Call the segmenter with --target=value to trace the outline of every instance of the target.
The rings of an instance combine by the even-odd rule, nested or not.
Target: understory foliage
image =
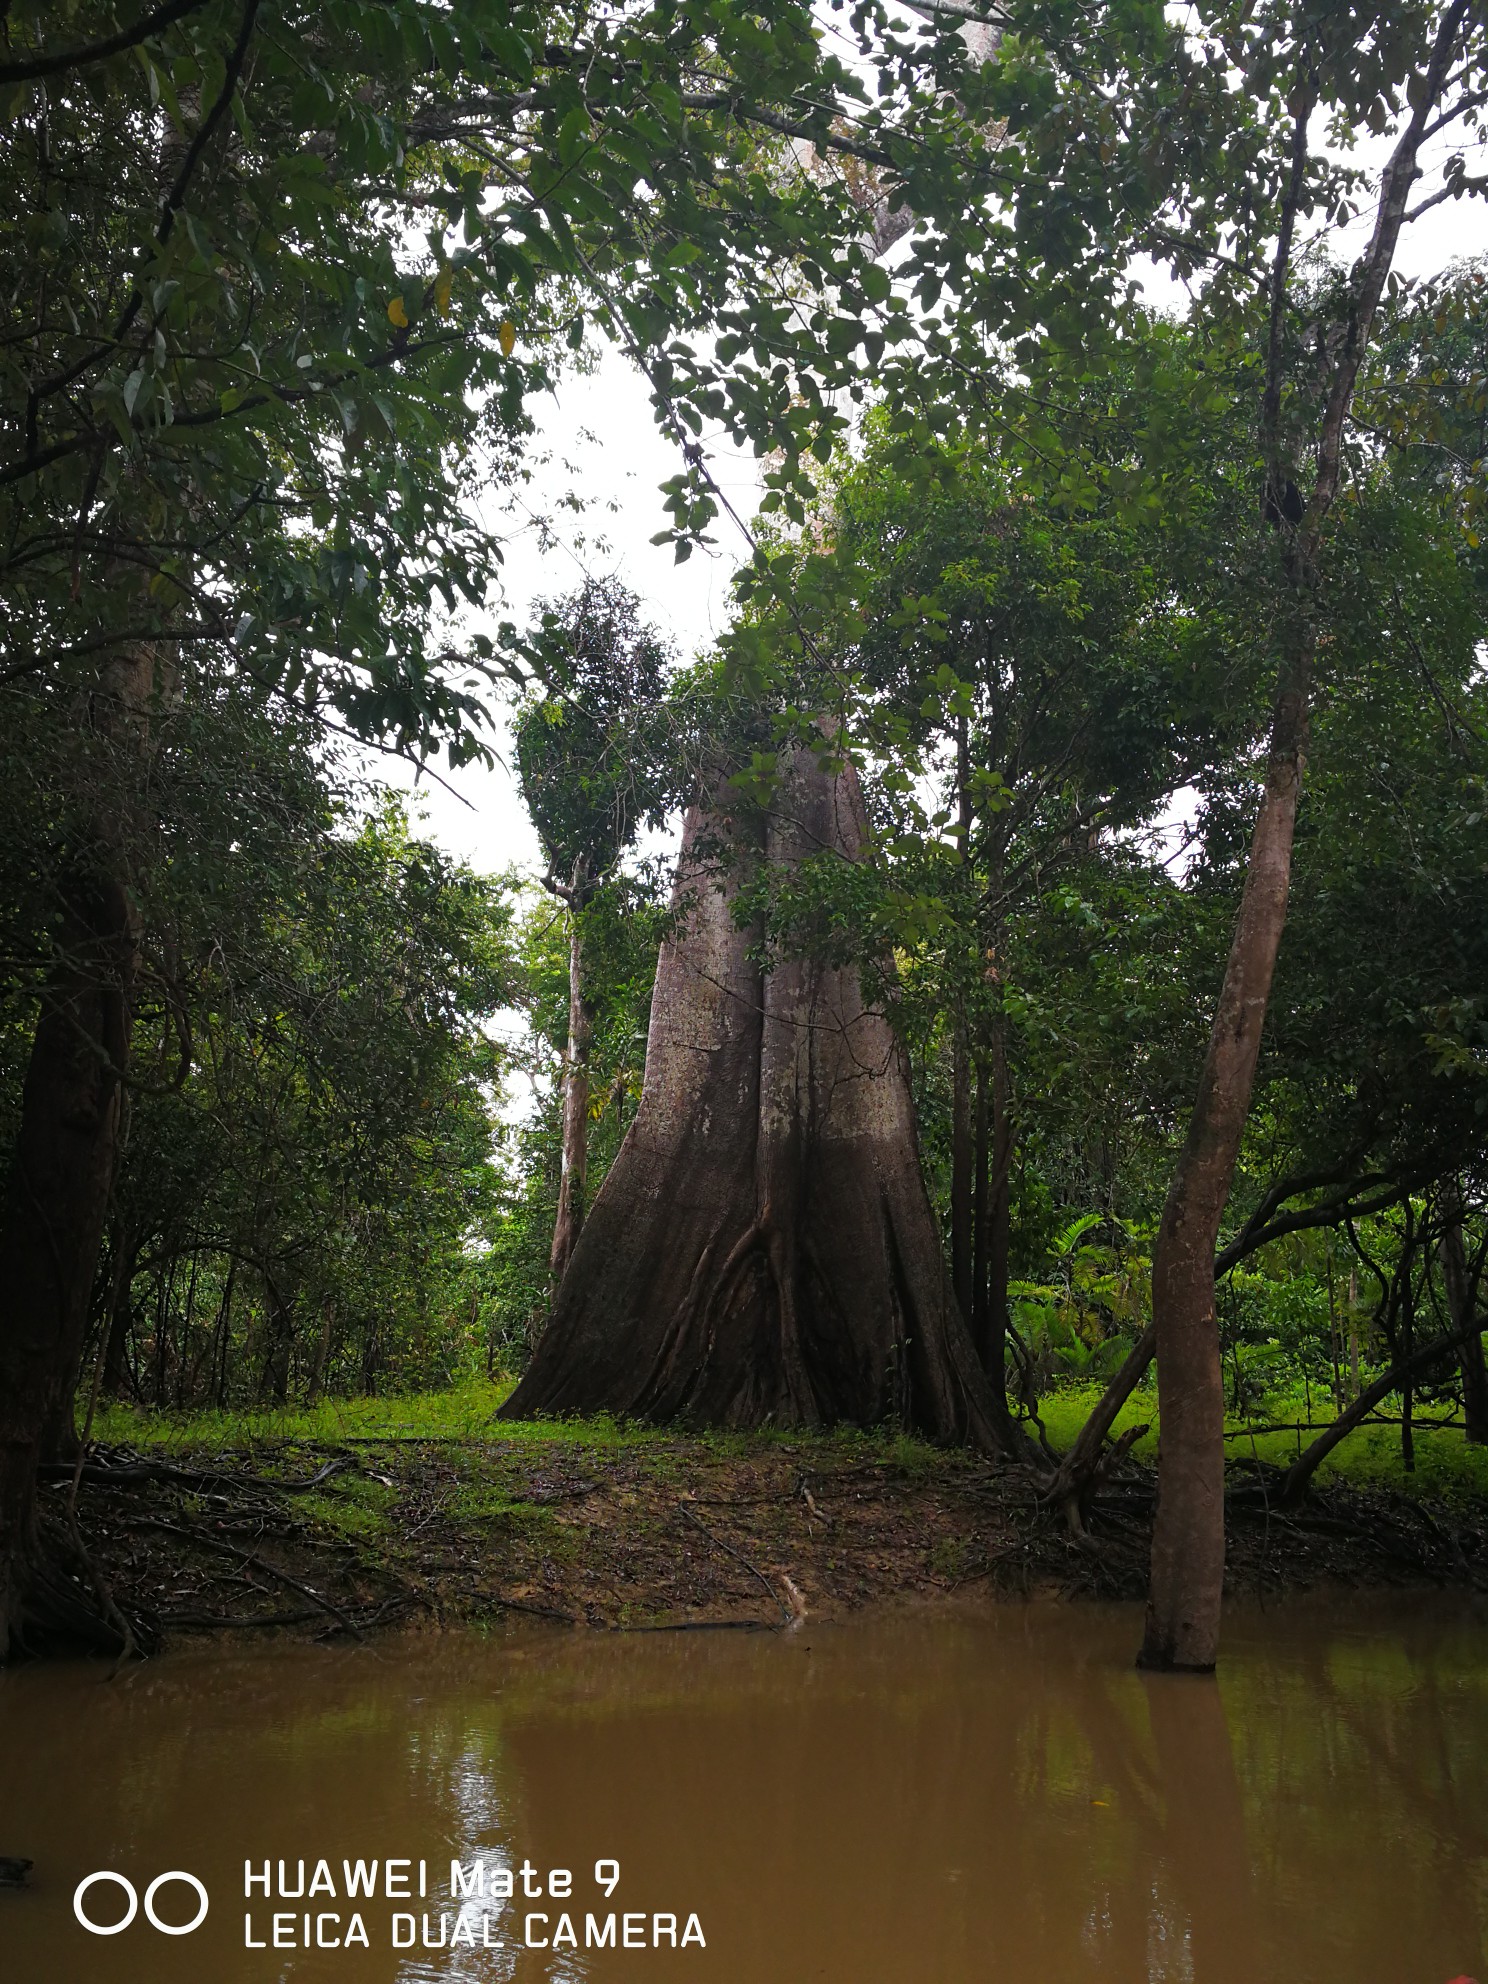
[[[253,684],[195,678],[155,718],[154,746],[134,817],[142,959],[123,1149],[91,1305],[89,1369],[110,1393],[153,1406],[230,1405],[446,1380],[483,1354],[474,1261],[495,1209],[493,1123],[505,1070],[488,1022],[514,998],[519,976],[510,888],[462,868],[414,832],[394,799],[356,780],[307,723],[288,725]],[[11,689],[4,752],[7,991],[0,1013],[0,1103],[12,1138],[37,1000],[49,969],[56,849],[69,844],[68,789],[79,768],[40,756],[49,731],[35,694]]]

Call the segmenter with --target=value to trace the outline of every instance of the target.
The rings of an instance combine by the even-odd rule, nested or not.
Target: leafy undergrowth
[[[1330,1482],[1389,1489],[1406,1494],[1465,1500],[1488,1499],[1488,1449],[1467,1444],[1460,1423],[1442,1424],[1443,1408],[1423,1407],[1415,1422],[1414,1469],[1408,1472],[1403,1461],[1399,1421],[1369,1420],[1357,1428],[1323,1461],[1316,1476],[1320,1485]],[[1288,1467],[1315,1437],[1334,1421],[1330,1402],[1323,1394],[1272,1394],[1258,1414],[1227,1416],[1227,1453],[1232,1463]],[[1039,1413],[1050,1442],[1061,1451],[1070,1446],[1100,1394],[1098,1387],[1073,1387],[1052,1393],[1039,1402]],[[1133,1445],[1133,1457],[1149,1464],[1156,1463],[1158,1411],[1155,1387],[1141,1388],[1117,1416],[1116,1432],[1145,1423],[1150,1430]]]
[[[1152,1467],[1130,1460],[1102,1490],[1085,1537],[1076,1537],[1026,1472],[894,1434],[697,1434],[596,1420],[510,1424],[492,1418],[506,1387],[473,1385],[423,1397],[329,1404],[309,1412],[152,1418],[111,1410],[83,1475],[80,1513],[97,1561],[124,1606],[170,1633],[290,1628],[352,1633],[413,1616],[472,1623],[513,1611],[621,1631],[777,1625],[802,1614],[836,1616],[885,1600],[939,1602],[952,1593],[1136,1596],[1144,1589],[1154,1488]],[[1411,1495],[1397,1493],[1380,1427],[1362,1436],[1352,1478],[1321,1482],[1302,1508],[1282,1513],[1273,1505],[1277,1474],[1246,1451],[1236,1457],[1229,1565],[1235,1586],[1276,1590],[1325,1580],[1488,1584],[1488,1500],[1478,1491],[1480,1454],[1454,1464],[1460,1434],[1422,1434]],[[1045,1402],[1044,1425],[1057,1445],[1071,1440],[1090,1401],[1065,1392]],[[1290,1460],[1296,1435],[1267,1434],[1278,1446],[1263,1459]],[[1146,1417],[1151,1397],[1134,1400],[1128,1416]]]

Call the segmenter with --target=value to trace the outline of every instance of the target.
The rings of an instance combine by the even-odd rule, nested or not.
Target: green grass
[[[682,1463],[669,1448],[676,1435],[665,1429],[620,1424],[606,1415],[570,1420],[503,1422],[493,1416],[511,1390],[511,1380],[473,1380],[441,1391],[325,1401],[314,1407],[244,1412],[152,1413],[112,1403],[100,1408],[92,1432],[98,1441],[160,1452],[269,1451],[294,1443],[333,1445],[350,1440],[464,1441],[506,1448],[650,1449],[653,1464],[676,1474]],[[1398,1426],[1368,1423],[1350,1436],[1319,1469],[1319,1476],[1428,1494],[1488,1498],[1488,1450],[1467,1446],[1460,1429],[1417,1428],[1415,1474],[1403,1469]],[[936,1449],[909,1435],[842,1429],[818,1436],[795,1429],[765,1429],[755,1433],[705,1432],[699,1436],[706,1452],[720,1459],[743,1458],[764,1448],[828,1445],[922,1478],[938,1464]],[[1286,1466],[1314,1435],[1306,1432],[1245,1432],[1260,1421],[1293,1422],[1309,1417],[1304,1394],[1275,1396],[1248,1419],[1229,1418],[1228,1453]],[[1100,1392],[1090,1386],[1061,1388],[1041,1399],[1039,1411],[1049,1440],[1060,1451],[1071,1445]],[[1134,1455],[1150,1463],[1157,1457],[1156,1392],[1147,1386],[1130,1398],[1116,1420],[1116,1432],[1146,1422],[1150,1430],[1133,1446]],[[1319,1426],[1330,1416],[1324,1394],[1313,1392],[1311,1418]],[[488,1519],[515,1516],[521,1504],[478,1511]],[[359,1517],[349,1502],[338,1519],[351,1526]],[[381,1511],[369,1505],[361,1518],[374,1527]],[[1431,1407],[1423,1418],[1441,1416]]]
[[[1399,1425],[1366,1422],[1350,1434],[1318,1468],[1318,1481],[1343,1480],[1359,1486],[1383,1486],[1412,1493],[1456,1497],[1488,1497],[1488,1449],[1468,1445],[1460,1428],[1428,1428],[1419,1421],[1445,1416],[1439,1407],[1421,1408],[1415,1433],[1415,1473],[1407,1473],[1402,1463]],[[1245,1416],[1227,1415],[1227,1453],[1231,1459],[1256,1458],[1274,1465],[1288,1466],[1333,1416],[1326,1394],[1313,1390],[1310,1411],[1303,1391],[1267,1398],[1262,1409]],[[1051,1443],[1061,1450],[1071,1444],[1100,1393],[1096,1386],[1057,1390],[1040,1401],[1040,1414]],[[1158,1412],[1155,1388],[1140,1389],[1117,1416],[1116,1431],[1147,1422],[1151,1430],[1133,1445],[1133,1454],[1150,1463],[1156,1460]],[[1310,1418],[1313,1431],[1246,1432],[1264,1422],[1292,1425]]]
[[[349,1541],[367,1541],[387,1530],[392,1511],[400,1499],[400,1490],[361,1475],[345,1475],[328,1482],[314,1499],[314,1506],[310,1513],[314,1521],[334,1529]]]
[[[93,1437],[103,1443],[147,1447],[153,1451],[239,1450],[297,1442],[333,1444],[347,1439],[393,1438],[493,1438],[492,1416],[511,1389],[509,1380],[497,1383],[473,1382],[436,1392],[369,1398],[325,1400],[313,1407],[243,1411],[151,1412],[115,1403],[101,1406],[94,1420]]]
[[[581,1420],[504,1422],[493,1416],[512,1389],[511,1379],[474,1380],[439,1391],[323,1401],[316,1406],[242,1411],[153,1412],[111,1402],[99,1408],[91,1436],[103,1444],[131,1446],[156,1452],[249,1451],[295,1443],[334,1445],[345,1441],[408,1440],[456,1440],[519,1446],[524,1444],[617,1447],[655,1442],[667,1436],[650,1427],[622,1426],[604,1414]]]

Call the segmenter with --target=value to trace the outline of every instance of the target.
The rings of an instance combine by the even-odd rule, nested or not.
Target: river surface
[[[896,1616],[781,1633],[575,1634],[562,1629],[400,1639],[357,1648],[284,1647],[179,1653],[111,1680],[95,1665],[40,1667],[0,1675],[0,1851],[36,1861],[30,1889],[0,1894],[0,1978],[7,1984],[424,1984],[424,1980],[687,1980],[687,1984],[1313,1984],[1441,1984],[1488,1975],[1488,1612],[1470,1603],[1408,1599],[1303,1602],[1232,1613],[1221,1681],[1140,1677],[1129,1664],[1141,1621],[1130,1608],[1006,1605],[973,1617]],[[131,1924],[111,1937],[87,1933],[73,1915],[76,1884],[98,1870],[125,1876],[140,1903]],[[171,1937],[145,1918],[149,1883],[179,1869],[195,1874],[211,1900],[199,1930]],[[107,1880],[85,1891],[82,1910],[104,1928],[126,1913],[128,1891]],[[158,1920],[178,1927],[199,1909],[195,1891],[175,1880],[151,1897]]]

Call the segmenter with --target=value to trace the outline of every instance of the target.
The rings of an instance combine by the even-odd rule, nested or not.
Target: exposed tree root
[[[158,1622],[149,1611],[121,1609],[84,1543],[75,1519],[46,1512],[39,1517],[30,1544],[19,1552],[12,1571],[5,1616],[0,1622],[0,1648],[7,1660],[82,1653],[102,1654],[120,1660],[154,1651],[159,1642]]]

